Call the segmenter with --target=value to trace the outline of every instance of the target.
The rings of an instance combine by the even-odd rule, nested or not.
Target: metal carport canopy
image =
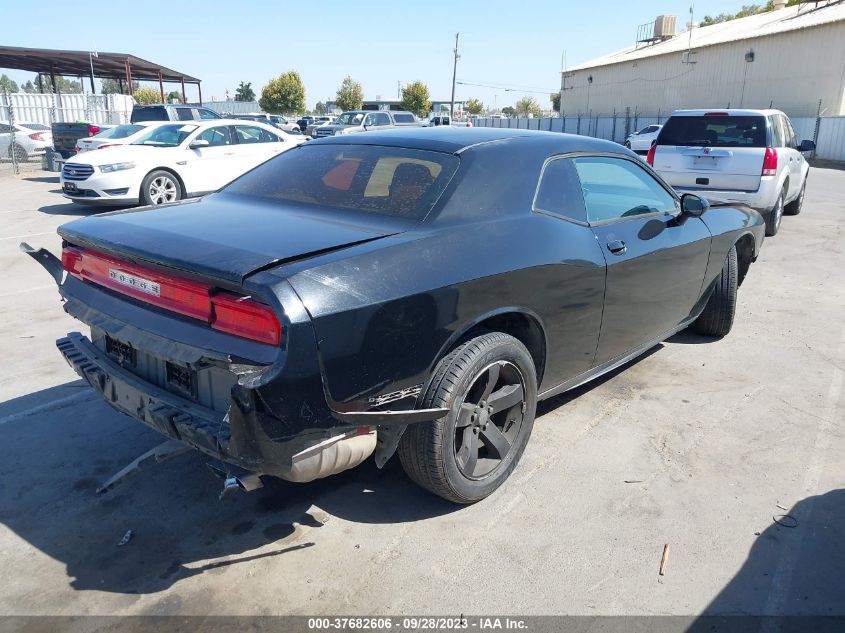
[[[129,54],[119,53],[63,50],[0,46],[0,68],[26,70],[42,74],[51,75],[90,76],[128,81],[130,95],[132,81],[158,81],[160,85],[164,82],[172,82],[196,84],[199,88],[201,80],[194,77]]]

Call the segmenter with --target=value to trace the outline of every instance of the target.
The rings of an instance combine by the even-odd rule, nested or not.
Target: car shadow
[[[22,179],[24,180],[32,182],[46,183],[59,184],[60,180],[59,176],[58,175],[54,176],[34,177],[26,177]]]
[[[698,334],[688,329],[685,329],[666,340],[670,343],[694,345],[707,344],[711,344],[718,340],[718,338]]]
[[[37,209],[39,212],[50,215],[88,216],[88,215],[118,210],[124,207],[110,207],[98,205],[80,205],[69,201],[62,204],[45,205]]]
[[[787,510],[773,509],[773,517],[761,517],[770,523],[757,537],[739,571],[713,599],[699,618],[690,625],[686,632],[779,630],[784,632],[801,631],[842,631],[845,624],[845,594],[842,589],[845,584],[845,489],[834,489],[824,494],[804,498]]]
[[[380,472],[371,460],[357,468],[323,480],[298,485],[265,476],[263,488],[250,493],[238,493],[219,500],[222,483],[207,466],[211,458],[191,451],[158,464],[147,465],[102,496],[94,492],[103,481],[163,439],[159,434],[110,408],[89,388],[78,389],[79,380],[0,404],[0,520],[10,531],[51,558],[64,564],[72,588],[130,594],[159,592],[181,580],[217,568],[319,546],[319,528],[332,517],[368,524],[415,522],[462,509],[418,488],[405,476],[395,457]],[[131,529],[131,540],[123,547],[117,543]],[[24,568],[6,573],[28,573]]]

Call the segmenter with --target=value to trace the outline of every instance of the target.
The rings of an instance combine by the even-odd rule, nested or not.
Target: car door
[[[224,175],[231,172],[234,159],[234,147],[232,140],[230,127],[225,125],[206,128],[187,140],[184,161],[184,181],[189,193],[198,194],[215,191],[235,177],[234,175],[227,180]],[[190,147],[194,141],[207,142],[208,146],[200,147]]]
[[[235,175],[240,175],[278,154],[293,146],[293,141],[287,141],[274,132],[259,126],[258,125],[234,125],[234,135],[236,142],[235,149],[239,173]],[[230,180],[236,177],[232,176]]]
[[[802,184],[802,177],[804,157],[798,149],[799,142],[795,133],[788,119],[785,115],[776,115],[780,121],[783,131],[785,159],[787,167],[789,171],[789,190],[787,194],[787,201],[796,197],[800,191]]]
[[[583,191],[588,220],[606,260],[607,270],[604,310],[595,364],[600,365],[614,360],[666,334],[688,319],[699,297],[709,257],[711,235],[701,218],[679,216],[680,206],[677,197],[637,161],[619,156],[581,156],[573,159]]]
[[[9,124],[4,123],[0,123],[0,156],[5,158],[10,156],[9,149],[11,141],[11,128]]]

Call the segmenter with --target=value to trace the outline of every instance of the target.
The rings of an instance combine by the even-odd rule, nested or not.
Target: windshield
[[[246,196],[272,202],[294,202],[317,209],[345,209],[421,221],[433,207],[458,167],[460,158],[452,154],[395,147],[356,145],[316,145],[289,151],[261,165],[223,189],[223,193]]]
[[[335,124],[342,125],[360,125],[364,117],[364,113],[349,112],[341,114],[335,121]]]
[[[744,116],[706,115],[704,116],[671,116],[662,129],[658,138],[658,144],[665,146],[696,146],[719,147],[748,147],[761,148],[766,147],[767,134],[765,116]]]
[[[175,147],[181,144],[198,126],[194,125],[172,124],[157,127],[142,135],[130,144],[135,145],[145,145],[161,147]]]
[[[99,139],[104,138],[118,139],[125,138],[142,130],[145,126],[137,125],[131,125],[124,124],[103,131],[94,136]]]

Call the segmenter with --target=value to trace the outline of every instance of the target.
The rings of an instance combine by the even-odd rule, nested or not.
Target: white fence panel
[[[845,117],[826,117],[821,119],[816,155],[817,158],[839,161],[845,161]]]
[[[9,95],[9,100],[17,121],[37,123],[49,125],[53,122],[67,122],[82,121],[100,124],[118,124],[128,122],[134,105],[134,100],[131,96],[115,94],[102,95],[33,93],[14,93]]]

